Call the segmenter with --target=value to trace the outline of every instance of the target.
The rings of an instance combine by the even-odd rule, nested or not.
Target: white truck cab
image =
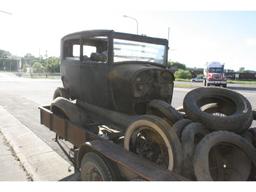
[[[209,62],[208,64],[207,62],[206,68],[204,70],[204,86],[208,86],[212,85],[219,86],[227,87],[227,82],[224,71],[224,64],[223,64],[219,62]]]

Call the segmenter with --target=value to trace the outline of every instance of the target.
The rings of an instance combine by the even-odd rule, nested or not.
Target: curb
[[[44,142],[39,138],[29,129],[22,124],[20,122],[1,106],[0,107],[0,129],[4,136],[11,146],[23,165],[27,172],[32,178],[35,181],[56,181],[60,180],[74,173],[73,172],[69,172],[70,164],[59,155],[51,148]]]

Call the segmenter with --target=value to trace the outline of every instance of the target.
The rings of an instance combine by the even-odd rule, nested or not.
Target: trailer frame
[[[189,180],[169,170],[163,168],[159,166],[154,163],[140,157],[132,152],[126,151],[123,147],[97,135],[89,130],[89,127],[84,127],[77,125],[66,119],[55,114],[50,110],[50,106],[43,106],[39,107],[40,111],[40,123],[46,126],[52,131],[56,133],[56,139],[60,138],[73,144],[75,154],[73,163],[76,171],[80,171],[80,164],[83,157],[87,152],[94,152],[106,158],[115,164],[118,169],[120,173],[120,180],[133,180],[156,181],[184,181]],[[67,155],[69,153],[64,153]]]

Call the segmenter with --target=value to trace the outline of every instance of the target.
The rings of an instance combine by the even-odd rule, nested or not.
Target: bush
[[[181,69],[186,70],[186,65],[178,62],[176,62],[170,61],[172,62],[168,62],[169,67],[170,67],[176,70]]]
[[[175,78],[184,79],[191,79],[192,77],[192,75],[190,71],[188,70],[178,69],[180,70],[176,71],[174,75],[175,75]]]
[[[34,73],[41,73],[45,72],[45,68],[44,68],[43,64],[39,63],[40,62],[35,62],[32,67]]]
[[[59,58],[55,57],[50,57],[45,61],[46,63],[46,71],[52,73],[59,73],[60,71],[60,63]]]

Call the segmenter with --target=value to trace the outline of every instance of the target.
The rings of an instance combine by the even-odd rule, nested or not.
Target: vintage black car
[[[132,115],[135,114],[144,114],[146,111],[146,107],[149,102],[154,99],[162,100],[171,103],[172,98],[174,75],[167,69],[168,49],[168,41],[165,39],[155,38],[139,35],[116,32],[112,30],[93,30],[89,31],[84,31],[70,34],[62,38],[61,43],[61,77],[64,88],[68,93],[70,98],[80,100],[103,108]]]

